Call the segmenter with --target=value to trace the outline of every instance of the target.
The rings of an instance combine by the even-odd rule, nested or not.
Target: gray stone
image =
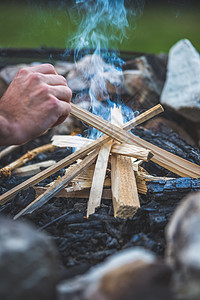
[[[173,215],[171,220],[167,227],[166,235],[167,243],[167,260],[173,269],[174,273],[173,280],[174,288],[177,293],[181,299],[186,299],[195,300],[200,299],[200,228],[200,192],[194,193],[186,197],[178,207]]]
[[[169,53],[168,67],[167,76],[166,82],[163,89],[161,97],[161,103],[165,105],[174,110],[188,119],[195,122],[200,122],[200,58],[199,54],[192,45],[189,40],[184,39],[180,41],[172,47]]]
[[[135,69],[128,69],[123,72],[124,76],[124,81],[123,90],[134,98],[132,100],[137,102],[141,105],[146,107],[150,107],[155,105],[159,103],[159,100],[162,89],[162,82],[158,81],[152,68],[145,57],[143,56],[133,60],[132,64]]]
[[[126,300],[130,299],[139,300],[163,300],[174,299],[172,298],[168,288],[170,273],[169,268],[156,260],[155,256],[150,252],[144,249],[137,247],[139,248],[131,248],[120,252],[110,257],[103,263],[98,266],[94,267],[87,273],[74,279],[61,283],[58,287],[58,300],[94,300]]]
[[[74,67],[74,63],[61,61],[56,61],[54,66],[56,71],[59,75],[61,75],[65,77],[72,69]]]
[[[43,233],[39,232],[29,224],[25,222],[15,222],[4,218],[0,220],[0,299],[5,300],[15,300],[30,299],[28,300],[50,299],[55,300],[55,287],[58,280],[58,263],[56,250],[49,237]]]
[[[97,55],[87,55],[77,62],[68,74],[66,78],[69,86],[72,90],[77,91],[90,88],[91,79],[92,79],[94,75],[97,75],[97,73],[101,73],[108,69],[109,65],[105,63],[101,57]]]

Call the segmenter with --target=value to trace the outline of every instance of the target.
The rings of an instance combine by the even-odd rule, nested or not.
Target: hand
[[[42,134],[49,128],[57,125],[63,122],[70,113],[71,109],[70,101],[72,96],[72,92],[68,86],[65,78],[57,74],[53,66],[49,64],[43,64],[37,66],[24,68],[19,71],[0,100],[0,145],[22,144],[33,138]]]

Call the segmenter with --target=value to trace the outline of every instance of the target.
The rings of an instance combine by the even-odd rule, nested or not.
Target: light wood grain
[[[154,162],[175,173],[182,177],[186,177],[199,178],[200,176],[200,166],[193,163],[175,155],[152,144],[130,133],[125,131],[121,128],[112,124],[93,114],[87,111],[82,108],[78,107],[73,104],[72,107],[72,115],[76,117],[106,134],[120,142],[125,143],[131,144],[149,149],[152,153],[154,155],[152,159]]]
[[[114,140],[110,140],[100,148],[98,156],[96,163],[92,181],[92,185],[91,187],[90,194],[87,207],[87,216],[88,218],[91,214],[95,213],[95,209],[99,207],[101,203],[101,201],[103,190],[105,179],[108,162],[111,148]],[[118,120],[122,117],[121,110],[115,106],[111,110],[111,124],[115,124],[120,121]],[[121,122],[123,125],[123,120]]]
[[[66,167],[76,161],[77,159],[82,158],[90,152],[99,147],[107,142],[111,139],[110,137],[105,135],[91,143],[91,144],[80,149],[63,159],[58,162],[54,165],[43,171],[37,174],[31,178],[18,185],[12,189],[0,196],[0,205],[4,204],[14,197],[18,192],[31,186],[33,186],[55,173],[61,169]],[[163,110],[161,105],[158,105],[143,113],[132,120],[123,125],[122,128],[125,130],[129,130],[135,126],[136,126],[149,119],[162,112]]]
[[[122,144],[114,143],[111,149],[111,153],[115,154],[119,154],[122,155],[139,159],[146,161],[150,161],[148,160],[153,157],[153,156],[150,151],[141,147],[139,147],[132,145],[126,144]]]
[[[83,170],[93,163],[96,159],[98,152],[99,151],[95,150],[78,164],[73,168],[68,171],[62,178],[56,181],[53,185],[48,188],[47,189],[44,194],[43,194],[37,198],[21,211],[14,217],[14,219],[18,219],[19,217],[23,215],[32,213],[35,210],[39,208],[49,201],[50,199],[60,191],[74,178]]]
[[[114,212],[114,217],[125,218],[133,217],[140,205],[139,201],[138,194],[134,172],[132,167],[131,158],[113,154],[111,157],[111,184],[112,196]]]

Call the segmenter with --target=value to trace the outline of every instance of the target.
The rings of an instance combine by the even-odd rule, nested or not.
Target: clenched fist
[[[53,66],[49,64],[43,64],[37,66],[24,68],[19,71],[0,100],[0,145],[22,144],[44,133],[47,129],[63,122],[70,113],[71,109],[70,101],[72,96],[72,93],[66,82],[65,78],[57,74]]]

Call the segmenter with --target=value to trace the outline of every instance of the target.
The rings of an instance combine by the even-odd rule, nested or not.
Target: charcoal
[[[56,248],[45,234],[39,233],[29,224],[25,222],[15,222],[1,218],[0,221],[0,278],[1,276],[0,285],[0,298],[5,300],[22,299],[42,299],[46,298],[51,299],[55,299],[55,286],[59,279],[57,255]]]
[[[169,200],[167,199],[176,200],[180,200],[189,192],[196,191],[200,190],[200,179],[195,179],[184,177],[186,178],[180,178],[164,181],[165,180],[151,181],[147,182],[147,186],[148,190],[147,195],[148,196],[152,199],[159,202]]]
[[[157,243],[155,241],[148,237],[148,235],[144,233],[141,233],[133,235],[129,242],[126,244],[125,248],[131,247],[134,246],[138,246],[143,247],[149,250],[154,251],[155,251],[156,247],[157,247]]]

